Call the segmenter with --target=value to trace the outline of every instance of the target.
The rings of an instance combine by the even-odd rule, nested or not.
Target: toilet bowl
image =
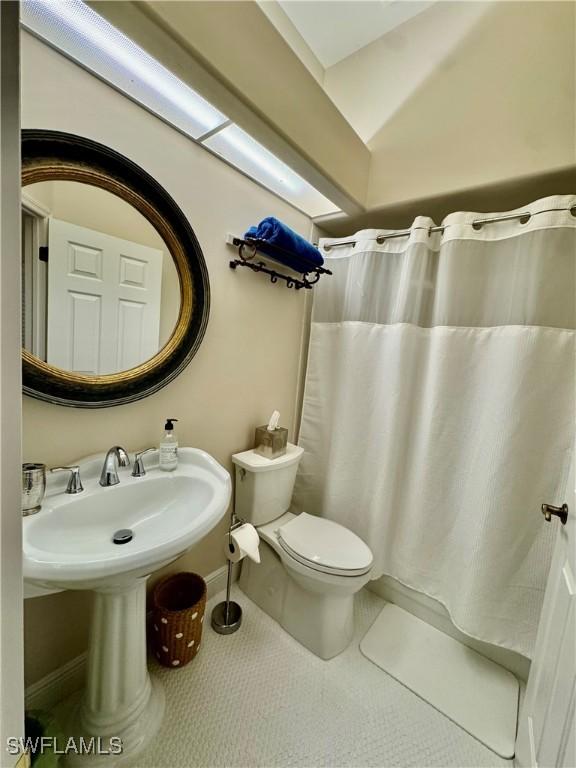
[[[304,512],[296,514],[286,511],[290,505],[297,467],[303,452],[302,448],[289,444],[286,455],[270,461],[251,450],[232,456],[236,469],[236,515],[256,526],[260,539],[261,564],[243,561],[239,585],[247,595],[296,639],[314,653],[324,659],[329,659],[343,651],[352,639],[354,628],[353,617],[354,595],[369,581],[373,558],[370,549],[356,534],[335,522]]]

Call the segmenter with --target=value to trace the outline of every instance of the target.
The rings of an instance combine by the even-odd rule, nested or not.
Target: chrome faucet
[[[119,479],[117,471],[117,467],[126,467],[130,466],[130,460],[127,452],[121,446],[114,446],[107,451],[99,482],[101,486],[106,487],[112,486],[119,483]]]

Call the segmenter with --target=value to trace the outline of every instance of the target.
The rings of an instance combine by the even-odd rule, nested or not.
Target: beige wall
[[[574,2],[441,2],[326,71],[323,86],[369,147],[372,155],[367,205],[369,209],[409,200],[450,193],[505,180],[552,171],[575,163],[574,101],[575,51]]]
[[[153,396],[134,404],[101,410],[68,409],[24,397],[24,460],[44,461],[49,465],[62,464],[119,443],[132,450],[158,443],[166,415],[178,417],[180,444],[201,447],[230,469],[230,455],[251,445],[254,426],[264,422],[274,408],[278,408],[292,438],[305,296],[245,270],[230,271],[228,263],[232,253],[225,243],[226,232],[238,233],[267,215],[275,215],[307,237],[311,225],[307,218],[32,37],[23,34],[23,127],[46,128],[78,133],[108,145],[142,166],[172,195],[188,217],[202,247],[208,267],[211,287],[211,313],[205,340],[188,368],[171,384]],[[65,593],[26,601],[26,676],[29,684],[85,649],[88,600],[84,594]],[[205,575],[224,564],[221,544],[224,524],[172,568],[193,569]]]

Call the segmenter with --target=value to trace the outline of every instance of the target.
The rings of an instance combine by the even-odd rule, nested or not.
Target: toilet
[[[244,593],[304,646],[323,659],[330,659],[343,651],[351,641],[354,629],[353,615],[354,595],[369,581],[373,558],[370,549],[356,534],[335,522],[304,512],[297,514],[289,512],[297,469],[303,452],[302,448],[289,443],[283,456],[271,460],[251,450],[233,455],[232,460],[235,466],[235,510],[238,517],[256,526],[260,539],[260,565],[244,558],[239,584]]]

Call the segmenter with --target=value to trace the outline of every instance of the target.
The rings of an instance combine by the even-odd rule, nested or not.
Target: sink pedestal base
[[[164,691],[158,681],[152,681],[147,668],[146,637],[146,578],[140,578],[130,582],[96,589],[88,657],[87,685],[80,703],[73,715],[67,734],[83,735],[85,741],[95,736],[94,744],[102,750],[110,750],[111,754],[83,754],[67,753],[65,761],[66,766],[89,765],[114,765],[142,750],[156,734],[161,724],[164,711]],[[122,752],[118,753],[118,740],[122,741]]]

